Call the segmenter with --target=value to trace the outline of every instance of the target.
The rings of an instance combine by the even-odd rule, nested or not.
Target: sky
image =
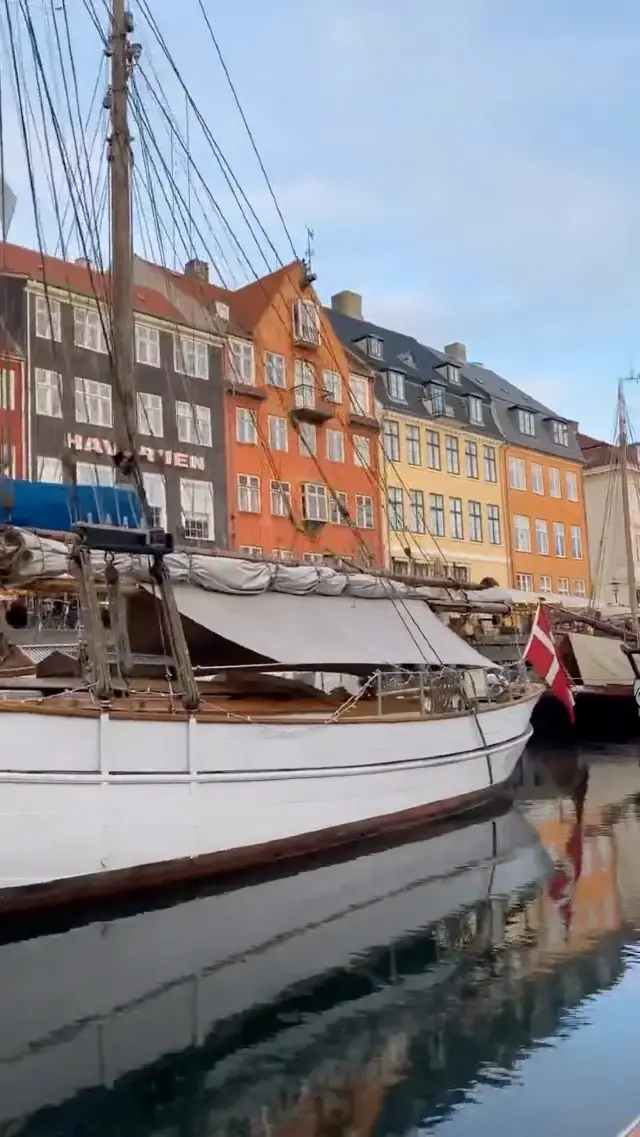
[[[314,267],[321,299],[345,287],[362,293],[365,316],[440,348],[454,339],[466,343],[469,359],[485,363],[597,436],[611,436],[617,379],[640,366],[640,119],[640,5],[634,0],[455,0],[325,0],[317,5],[296,0],[206,0],[207,11],[297,251],[304,252],[307,225],[314,230]],[[192,96],[283,261],[293,257],[196,1],[151,0],[153,13]],[[131,0],[146,73],[156,75],[205,182],[258,271],[266,266],[231,198],[220,169],[145,19],[144,0]],[[4,66],[5,152],[12,156],[6,172],[20,200],[10,237],[22,243],[36,243],[19,126],[7,89],[7,25],[0,43],[0,65]],[[225,282],[240,284],[251,277],[208,203],[188,235],[194,253],[216,264]],[[65,0],[74,39],[81,103],[88,105],[100,64],[100,45],[87,19],[85,0]],[[139,81],[140,96],[167,154],[169,134],[149,90]],[[174,156],[174,175],[185,198],[208,200],[201,183],[188,179]],[[51,19],[40,0],[30,0],[35,25],[51,50]],[[629,386],[630,411],[640,425],[640,387]],[[172,255],[177,264],[187,258],[178,241]],[[62,89],[50,55],[52,88]],[[101,19],[105,0],[92,0]],[[143,170],[138,136],[137,170]],[[17,22],[19,0],[10,0]],[[24,40],[23,64],[30,69]],[[227,256],[217,257],[216,240]]]

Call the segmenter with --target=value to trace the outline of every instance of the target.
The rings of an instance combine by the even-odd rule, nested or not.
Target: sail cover
[[[371,600],[347,596],[297,595],[268,592],[242,596],[210,592],[186,584],[175,588],[176,600],[181,614],[222,637],[268,659],[290,667],[373,667],[383,665],[442,665],[489,668],[496,666],[447,628],[422,600]]]

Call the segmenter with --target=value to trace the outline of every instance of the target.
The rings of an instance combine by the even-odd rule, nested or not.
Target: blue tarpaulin
[[[0,477],[0,524],[11,525],[20,528],[70,532],[75,523],[82,522],[130,528],[143,528],[143,517],[140,503],[133,489],[112,487],[31,482]]]

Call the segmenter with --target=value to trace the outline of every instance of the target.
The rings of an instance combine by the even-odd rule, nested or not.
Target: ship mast
[[[618,427],[622,489],[622,497],[628,588],[633,630],[637,638],[639,633],[638,616],[638,603],[636,585],[635,569],[630,510],[627,444],[627,410],[622,379],[618,385]]]

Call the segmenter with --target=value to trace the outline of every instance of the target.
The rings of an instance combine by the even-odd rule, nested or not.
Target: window
[[[342,400],[342,385],[340,373],[332,370],[323,370],[323,393],[326,400],[332,403],[339,404]]]
[[[462,503],[462,499],[455,497],[450,499],[450,514],[451,538],[464,539]]]
[[[568,426],[566,423],[554,420],[552,423],[552,435],[555,443],[562,446],[567,447],[569,442],[568,433]]]
[[[523,592],[533,592],[533,578],[532,574],[524,573],[516,573],[516,588]]]
[[[573,558],[578,559],[582,559],[583,554],[582,549],[582,534],[580,526],[571,526],[571,553]]]
[[[469,526],[470,540],[476,542],[482,542],[483,538],[482,529],[482,518],[481,503],[476,501],[469,501],[468,505],[469,515]]]
[[[324,554],[317,552],[304,552],[302,558],[303,563],[318,565],[322,565],[325,560]]]
[[[388,514],[388,520],[390,529],[397,532],[401,532],[405,529],[404,520],[404,511],[403,492],[401,488],[395,487],[389,487],[387,492]]]
[[[160,349],[160,333],[158,328],[136,322],[135,329],[136,362],[159,368],[161,364]]]
[[[211,413],[210,408],[179,401],[175,403],[178,440],[182,443],[194,445],[212,446]],[[237,413],[237,440],[251,442],[251,437],[240,437],[241,432],[250,432],[252,422],[255,434],[255,418],[250,421],[243,418],[242,423]],[[246,415],[253,415],[252,411],[246,411]],[[238,412],[243,408],[237,408]],[[257,441],[254,436],[253,441]]]
[[[428,468],[436,470],[441,470],[440,437],[438,432],[430,430],[427,434],[427,454]]]
[[[579,501],[578,492],[578,480],[576,472],[567,471],[565,476],[566,482],[566,491],[567,499],[573,501]]]
[[[176,335],[174,339],[174,367],[176,372],[205,380],[209,379],[209,361],[208,346],[206,342],[188,335]],[[233,346],[234,341],[230,341],[230,353],[232,376],[236,377],[235,372],[235,358]],[[247,345],[251,351],[252,360],[252,345]]]
[[[258,546],[245,545],[241,545],[239,548],[239,552],[246,556],[254,557],[258,557],[262,555],[262,547]]]
[[[540,580],[540,591],[543,593],[552,593],[552,586],[551,577],[548,575],[541,575]]]
[[[409,490],[408,496],[409,500],[409,530],[414,533],[422,534],[426,532],[426,521],[425,512],[424,495],[422,490]]]
[[[142,476],[147,502],[152,514],[152,526],[166,530],[167,525],[166,496],[165,477],[160,473],[153,472],[149,473],[144,472]]]
[[[495,505],[487,505],[488,535],[489,543],[493,545],[501,545],[500,513],[499,506]]]
[[[353,435],[353,445],[354,463],[356,466],[369,468],[371,464],[370,440],[364,436]]]
[[[566,557],[565,534],[564,524],[557,522],[553,522],[554,544],[554,554],[559,557]]]
[[[318,310],[315,303],[310,300],[299,299],[293,302],[293,334],[296,342],[316,346],[320,341],[320,331]]]
[[[48,295],[35,297],[35,331],[36,337],[61,342],[61,307],[59,301],[48,296]]]
[[[446,435],[446,467],[448,472],[454,474],[459,474],[459,458],[458,439],[450,435]]]
[[[430,494],[429,503],[430,501],[430,526],[432,534],[437,537],[441,537],[445,536],[445,520],[444,499],[443,495],[437,494]]]
[[[282,517],[289,517],[291,513],[291,483],[277,480],[271,480],[270,485],[270,506],[272,515]]]
[[[558,595],[569,595],[569,582],[568,578],[558,578]]]
[[[257,444],[258,439],[256,415],[254,411],[241,407],[236,407],[236,439],[238,443],[247,444]],[[177,404],[178,407],[191,406],[188,404]]]
[[[325,441],[326,445],[326,456],[329,461],[343,463],[345,459],[344,436],[342,431],[327,429]]]
[[[551,467],[549,469],[549,488],[550,496],[554,498],[561,498],[560,472],[557,468]]]
[[[76,346],[97,352],[106,353],[106,344],[102,325],[98,309],[74,306],[74,341]]]
[[[267,385],[283,389],[286,388],[286,366],[284,356],[275,353],[265,352],[265,376]]]
[[[373,500],[370,496],[364,495],[356,495],[356,524],[358,528],[374,529],[374,519]]]
[[[161,396],[146,392],[137,392],[137,410],[138,430],[140,434],[159,438],[163,438],[163,404]]]
[[[81,423],[88,423],[98,426],[111,428],[113,424],[112,389],[109,384],[87,379],[75,377],[75,416],[77,421]]]
[[[324,522],[328,521],[328,507],[326,487],[322,485],[308,483],[304,483],[302,487],[302,499],[303,515],[305,519],[310,520]]]
[[[315,408],[315,372],[312,366],[304,361],[295,360],[295,378],[294,397],[296,407],[305,408]]]
[[[289,563],[295,560],[293,552],[289,550],[281,548],[274,548],[271,554],[274,559],[285,563]]]
[[[211,483],[202,481],[180,478],[180,490],[182,525],[185,538],[200,540],[214,540],[214,515],[213,492]]]
[[[407,460],[407,464],[415,466],[421,466],[420,427],[413,425],[407,425],[405,429],[405,437]]]
[[[63,475],[62,462],[60,458],[37,456],[37,480],[41,482],[62,484],[63,480]]]
[[[254,386],[255,382],[254,353],[253,344],[248,341],[230,338],[229,343],[229,355],[231,378],[233,382]],[[207,374],[197,376],[201,378],[208,378],[208,367]],[[207,352],[207,345],[202,343],[205,353]],[[189,370],[187,373],[192,374]]]
[[[103,486],[113,486],[115,483],[115,466],[95,463],[78,462],[75,467],[76,475],[76,483],[80,485]]]
[[[516,457],[510,456],[508,460],[509,482],[510,488],[520,490],[526,490],[526,473],[524,460]]]
[[[471,422],[478,424],[483,424],[483,400],[477,396],[469,395],[469,418]]]
[[[574,580],[574,594],[578,597],[586,597],[586,589],[584,580]]]
[[[271,449],[281,451],[288,451],[288,426],[286,418],[279,416],[268,415],[268,429],[269,445]]]
[[[497,483],[497,475],[496,452],[494,446],[484,445],[484,477],[486,482],[493,483]]]
[[[468,477],[476,479],[479,477],[478,464],[478,452],[477,443],[468,440],[465,444],[465,459],[466,473]]]
[[[437,384],[429,384],[429,396],[431,403],[431,413],[435,416],[444,415],[446,411],[445,389]]]
[[[406,402],[405,387],[405,375],[401,372],[390,370],[386,372],[385,383],[388,395],[393,401]]]
[[[256,513],[260,513],[261,504],[260,501],[260,480],[258,476],[245,474],[238,474],[238,508],[240,512]]]
[[[313,424],[302,422],[299,425],[299,452],[303,457],[314,456],[317,454],[317,433],[316,426]]]
[[[539,495],[544,495],[543,471],[542,466],[536,463],[531,463],[532,493]]]
[[[365,344],[367,353],[372,357],[378,359],[383,359],[383,340],[377,337],[371,336],[366,338]]]
[[[353,374],[349,376],[349,389],[350,409],[351,413],[364,417],[370,417],[371,409],[371,398],[370,385],[369,381],[366,377]]]
[[[536,529],[536,544],[537,552],[542,555],[549,555],[549,546],[547,524],[546,520],[536,519],[535,525]]]
[[[60,374],[51,370],[35,368],[36,414],[62,418],[62,379]]]
[[[517,515],[514,517],[515,549],[521,552],[531,552],[530,527],[529,518],[524,516]]]
[[[525,435],[531,436],[535,436],[535,416],[530,410],[518,409],[518,423],[520,432]]]
[[[385,456],[389,461],[396,462],[400,460],[399,429],[398,423],[390,420],[384,420],[382,428],[382,437]]]
[[[329,496],[329,517],[330,523],[338,525],[348,525],[349,521],[347,494],[341,491],[337,491]]]
[[[0,409],[12,411],[14,408],[14,372],[8,368],[0,368]]]

